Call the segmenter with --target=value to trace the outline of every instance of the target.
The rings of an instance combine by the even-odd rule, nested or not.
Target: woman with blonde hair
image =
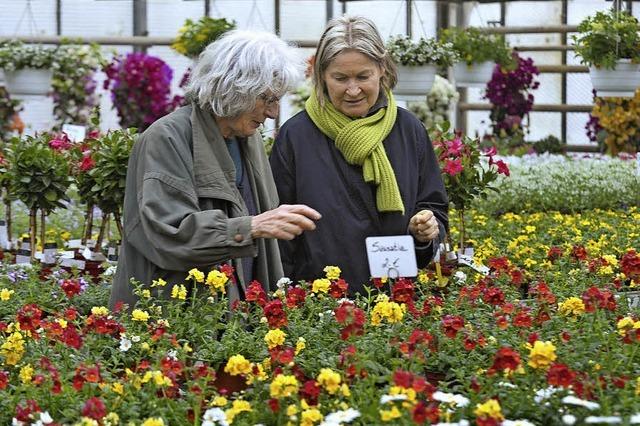
[[[313,89],[305,110],[288,120],[281,129],[275,142],[270,160],[280,200],[285,203],[301,203],[316,209],[322,216],[315,232],[301,235],[292,240],[279,242],[285,275],[294,280],[311,279],[321,276],[326,265],[340,266],[352,294],[363,291],[370,278],[365,246],[365,237],[408,234],[414,237],[418,266],[425,266],[431,259],[448,226],[448,201],[433,148],[423,125],[411,113],[397,106],[392,91],[397,79],[396,69],[373,22],[366,18],[344,16],[330,21],[319,42],[313,69]]]

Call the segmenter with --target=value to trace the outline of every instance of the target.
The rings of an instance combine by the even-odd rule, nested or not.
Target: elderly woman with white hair
[[[279,98],[297,83],[304,66],[295,49],[271,33],[231,31],[208,47],[201,55],[191,77],[187,90],[188,104],[152,124],[136,142],[129,161],[125,192],[123,241],[110,301],[112,307],[122,301],[132,308],[136,300],[130,280],[135,279],[163,297],[169,297],[173,285],[185,283],[190,268],[210,269],[221,264],[230,264],[235,268],[237,285],[230,285],[228,292],[231,301],[242,298],[247,284],[255,279],[267,287],[282,276],[282,267],[276,239],[291,239],[305,231],[313,230],[320,214],[305,205],[279,205],[277,194],[258,128],[267,120],[277,117]],[[168,285],[149,287],[154,280],[164,280]]]

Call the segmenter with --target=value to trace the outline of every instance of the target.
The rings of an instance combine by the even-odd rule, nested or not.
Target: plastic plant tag
[[[413,237],[405,235],[393,236],[367,237],[365,241],[371,277],[376,278],[382,278],[413,277],[417,276],[417,261],[416,261]]]
[[[86,128],[85,126],[69,124],[64,124],[62,127],[62,131],[67,134],[67,135],[72,142],[82,142],[85,138],[86,132]]]

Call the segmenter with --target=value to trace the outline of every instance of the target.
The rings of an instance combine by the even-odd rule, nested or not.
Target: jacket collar
[[[194,173],[197,193],[199,197],[221,197],[226,198],[231,197],[234,201],[237,197],[237,188],[235,188],[235,166],[226,146],[225,142],[212,114],[200,108],[196,103],[192,103],[191,121],[193,136]]]

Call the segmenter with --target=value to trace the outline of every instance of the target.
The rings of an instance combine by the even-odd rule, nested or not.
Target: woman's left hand
[[[439,234],[439,228],[438,223],[432,211],[424,209],[420,211],[410,219],[409,226],[409,231],[418,242],[428,242],[437,238]]]

